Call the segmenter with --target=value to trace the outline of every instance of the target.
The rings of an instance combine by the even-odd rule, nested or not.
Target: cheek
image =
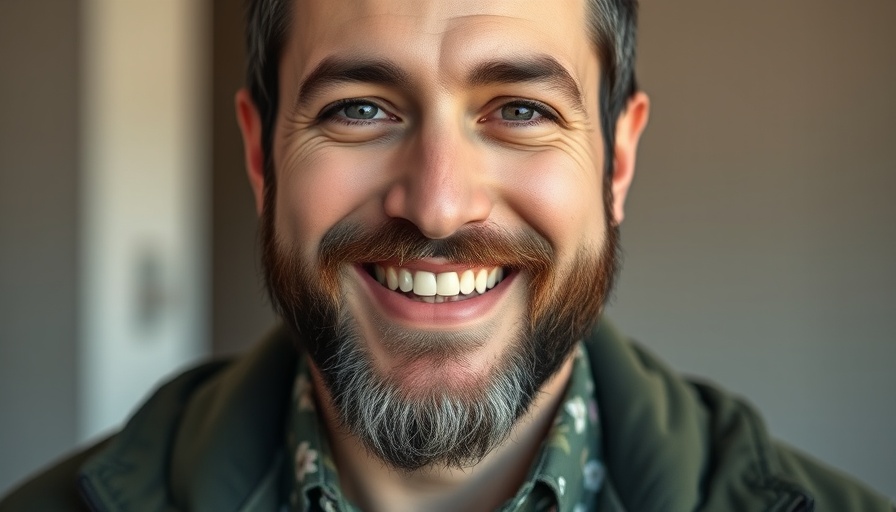
[[[591,244],[603,238],[604,220],[601,172],[599,162],[590,165],[591,159],[577,159],[562,151],[543,151],[521,157],[501,173],[506,185],[504,195],[514,214],[547,238],[557,253],[557,259],[572,259],[577,248],[583,244]]]
[[[277,221],[278,233],[285,241],[301,248],[308,258],[312,257],[320,240],[326,232],[340,221],[354,217],[369,220],[379,201],[384,184],[385,168],[385,158],[374,151],[340,147],[312,141],[294,144],[300,150],[286,156],[277,167]]]

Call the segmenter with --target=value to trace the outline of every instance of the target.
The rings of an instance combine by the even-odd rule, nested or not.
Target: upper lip
[[[425,259],[427,260],[413,260],[401,262],[397,260],[390,260],[371,262],[369,264],[375,264],[384,267],[398,267],[413,271],[425,271],[437,274],[447,272],[461,272],[472,269],[498,267],[503,265],[492,263],[463,263],[449,262],[445,260]]]

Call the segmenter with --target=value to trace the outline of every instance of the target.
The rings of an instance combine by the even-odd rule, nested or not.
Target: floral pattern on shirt
[[[317,471],[317,466],[316,462],[318,455],[317,450],[311,449],[308,441],[303,441],[298,446],[295,452],[294,464],[295,470],[295,477],[297,482],[303,482],[307,473],[313,473]]]

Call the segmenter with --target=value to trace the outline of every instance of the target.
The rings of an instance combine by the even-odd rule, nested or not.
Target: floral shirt
[[[534,462],[525,481],[514,497],[498,509],[502,512],[581,512],[596,509],[598,494],[603,483],[604,469],[601,458],[600,426],[589,364],[581,342],[578,347],[569,384],[551,430]],[[338,472],[332,457],[322,419],[316,412],[311,379],[305,358],[301,358],[296,375],[287,434],[288,459],[292,470],[293,488],[283,509],[295,512],[315,511],[332,512],[351,512],[360,510],[345,498],[339,487]]]

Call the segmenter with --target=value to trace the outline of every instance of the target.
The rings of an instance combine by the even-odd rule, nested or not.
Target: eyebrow
[[[583,94],[577,82],[567,70],[554,58],[548,55],[539,55],[532,58],[509,60],[491,60],[476,65],[468,75],[466,81],[469,86],[478,86],[532,82],[537,83],[544,83],[562,93],[577,112],[586,113]],[[298,110],[309,103],[328,88],[344,83],[367,83],[393,87],[407,87],[412,81],[409,74],[394,62],[384,59],[362,59],[338,57],[331,56],[321,61],[307,77],[300,83],[299,92],[294,103],[294,109]]]
[[[355,82],[377,84],[394,87],[405,86],[411,82],[409,75],[393,62],[387,60],[328,57],[318,64],[312,72],[301,82],[295,104],[296,109],[308,104],[316,97],[329,88],[339,84]]]
[[[539,55],[534,57],[516,60],[495,60],[482,63],[476,66],[468,76],[467,81],[471,86],[478,86],[496,84],[507,84],[531,82],[544,83],[563,94],[575,110],[582,114],[586,113],[584,98],[582,91],[577,82],[569,72],[553,57],[546,55]]]

